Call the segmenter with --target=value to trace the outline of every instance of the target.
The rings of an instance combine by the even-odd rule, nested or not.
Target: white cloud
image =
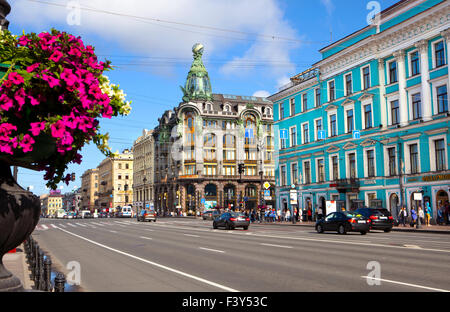
[[[268,91],[264,90],[258,90],[260,91],[256,91],[253,95],[255,97],[260,97],[265,98],[270,96],[271,95]]]
[[[291,82],[290,77],[286,76],[283,76],[277,80],[277,87],[278,89],[282,87]]]
[[[175,1],[157,0],[146,1],[142,0],[79,0],[81,7],[116,12],[122,16],[82,10],[79,27],[67,25],[67,16],[74,13],[66,8],[67,1],[53,2],[62,4],[62,8],[25,0],[18,0],[13,3],[13,11],[9,19],[13,23],[25,28],[45,30],[55,25],[63,25],[66,31],[87,37],[94,42],[100,37],[108,42],[119,44],[131,54],[158,57],[164,56],[164,59],[145,59],[154,66],[149,67],[156,73],[171,72],[172,58],[182,59],[189,64],[192,57],[191,47],[198,42],[205,44],[205,59],[212,55],[218,55],[227,50],[234,49],[242,54],[223,66],[221,71],[226,74],[242,73],[259,66],[277,75],[292,74],[296,67],[291,63],[289,53],[292,49],[298,47],[298,41],[291,42],[284,40],[274,40],[264,36],[269,35],[298,39],[297,33],[285,20],[282,11],[275,0],[230,0],[226,1],[216,0],[179,0]],[[174,22],[170,23],[139,19],[135,16]],[[216,29],[194,27],[186,24],[204,25]],[[224,32],[217,29],[235,30],[235,32]],[[144,70],[142,66],[133,68]],[[130,15],[135,17],[126,17],[122,15]],[[135,60],[141,64],[143,60]]]

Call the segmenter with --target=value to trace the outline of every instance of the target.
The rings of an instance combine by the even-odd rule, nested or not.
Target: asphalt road
[[[357,233],[339,235],[334,233],[318,234],[312,228],[253,224],[248,231],[213,230],[211,221],[166,218],[150,223],[137,222],[133,219],[112,219],[82,219],[68,220],[42,219],[32,235],[52,258],[64,266],[73,261],[80,263],[81,286],[85,291],[120,292],[234,292],[336,292],[430,292],[450,291],[450,236],[445,234],[385,232],[372,232],[364,236]]]

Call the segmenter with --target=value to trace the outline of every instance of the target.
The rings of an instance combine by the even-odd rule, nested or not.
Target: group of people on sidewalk
[[[421,224],[427,226],[431,225],[430,223],[432,212],[429,202],[427,202],[424,210],[420,204],[416,207],[412,206],[410,216],[405,206],[402,207],[399,212],[397,218],[398,216],[399,225],[406,226],[408,219],[411,227],[416,225],[420,221]],[[436,225],[450,225],[449,203],[448,202],[444,205],[441,203],[437,210]]]

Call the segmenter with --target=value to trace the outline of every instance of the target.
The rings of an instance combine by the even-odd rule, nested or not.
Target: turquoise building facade
[[[437,216],[436,210],[450,200],[449,140],[449,128],[450,117],[448,101],[449,82],[450,18],[450,6],[448,1],[438,0],[403,0],[378,14],[372,24],[320,50],[323,58],[306,71],[291,78],[291,82],[269,97],[274,104],[274,119],[276,128],[275,143],[279,153],[276,174],[277,207],[282,210],[297,207],[304,211],[310,207],[315,215],[320,207],[325,210],[327,201],[337,201],[348,210],[363,206],[382,206],[397,215],[400,206],[430,205],[432,209],[432,219]],[[289,195],[295,188],[297,204]],[[416,193],[421,193],[424,201],[417,201]]]

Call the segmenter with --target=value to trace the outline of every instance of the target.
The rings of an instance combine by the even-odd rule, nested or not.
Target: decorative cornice
[[[340,149],[338,146],[331,146],[326,150],[328,154],[329,153],[335,153],[341,150]]]
[[[447,28],[447,29],[441,32],[441,36],[448,42],[450,41],[450,28]]]
[[[344,151],[345,150],[348,150],[355,149],[359,146],[357,144],[350,142],[349,142],[347,143],[343,146]]]
[[[324,110],[328,112],[329,111],[335,110],[338,109],[338,106],[334,104],[331,104],[327,106]]]
[[[444,133],[446,133],[450,130],[447,128],[441,128],[437,129],[426,131],[424,132],[428,135],[434,135]]]
[[[365,92],[365,93],[362,94],[358,99],[358,101],[362,101],[366,99],[372,99],[374,96],[374,94]]]
[[[365,140],[361,143],[360,144],[361,146],[366,147],[371,146],[376,144],[376,141],[375,141],[371,139],[367,139]]]
[[[341,105],[345,107],[346,106],[352,105],[356,102],[354,100],[350,99],[346,99]]]
[[[426,40],[422,40],[418,41],[415,45],[419,51],[420,54],[425,53],[429,52],[428,51],[428,41]]]

